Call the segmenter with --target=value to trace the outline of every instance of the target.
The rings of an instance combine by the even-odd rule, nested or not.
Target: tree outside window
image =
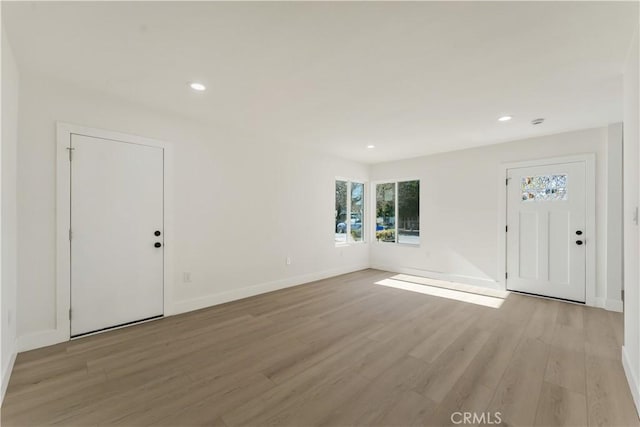
[[[419,180],[405,181],[376,184],[376,239],[381,242],[411,244],[418,245],[420,233],[419,210],[420,188]]]

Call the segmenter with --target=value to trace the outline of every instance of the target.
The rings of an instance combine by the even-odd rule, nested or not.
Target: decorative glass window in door
[[[533,201],[562,201],[567,200],[567,174],[558,174],[556,175],[546,175],[523,177],[521,183],[522,197],[522,201],[528,202]]]

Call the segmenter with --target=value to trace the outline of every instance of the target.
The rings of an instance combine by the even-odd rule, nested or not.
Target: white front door
[[[71,189],[71,337],[158,316],[163,315],[163,153],[162,148],[72,134]]]
[[[593,230],[586,229],[586,208],[585,161],[507,169],[507,289],[580,302],[585,302],[586,254],[585,246],[593,240]]]

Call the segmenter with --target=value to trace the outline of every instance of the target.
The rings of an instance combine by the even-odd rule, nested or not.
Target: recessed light
[[[531,121],[532,125],[538,125],[543,123],[545,119],[543,118],[538,118]]]
[[[507,116],[503,116],[497,119],[499,120],[497,121],[504,122],[508,121],[512,119],[512,116],[505,115]]]
[[[206,90],[206,86],[204,84],[196,82],[193,82],[189,84],[190,88],[196,91],[204,91]]]
[[[367,149],[371,149],[375,148],[375,145],[367,145]]]

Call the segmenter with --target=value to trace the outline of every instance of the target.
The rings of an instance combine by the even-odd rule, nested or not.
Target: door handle
[[[154,247],[159,248],[163,245],[159,242],[156,242],[154,245]]]
[[[162,233],[158,230],[157,229],[154,233],[155,236],[160,236],[161,234]]]
[[[578,245],[582,245],[583,243],[583,241],[581,240],[577,240],[576,243]]]

